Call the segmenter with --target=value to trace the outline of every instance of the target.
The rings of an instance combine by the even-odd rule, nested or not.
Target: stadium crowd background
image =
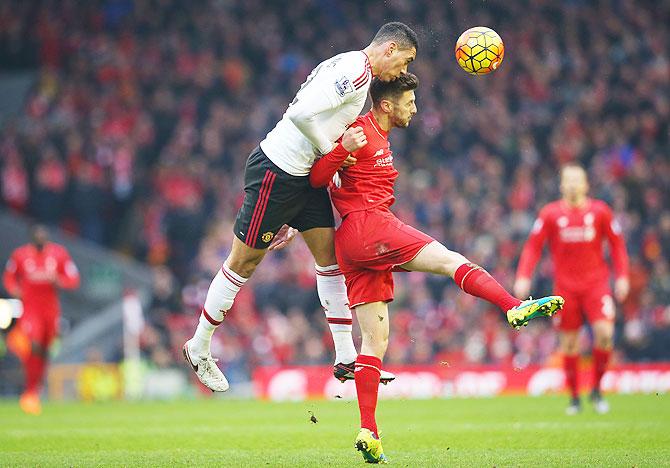
[[[243,168],[247,155],[281,116],[301,82],[318,62],[339,52],[363,47],[383,22],[398,19],[417,29],[422,43],[412,71],[419,76],[418,114],[408,130],[398,130],[391,136],[399,177],[395,210],[402,218],[481,264],[511,289],[518,254],[540,206],[558,196],[557,168],[566,161],[581,161],[589,170],[593,195],[610,202],[623,225],[631,260],[632,293],[619,312],[619,360],[670,359],[670,128],[670,1],[498,1],[479,2],[430,0],[371,2],[300,0],[264,2],[260,0],[189,2],[170,0],[46,1],[4,0],[0,5],[0,62],[9,69],[39,68],[39,75],[21,113],[0,129],[1,200],[4,206],[154,265],[155,295],[143,336],[145,354],[160,368],[178,363],[180,346],[191,333],[210,280],[229,252],[234,216],[241,201]],[[538,323],[519,333],[508,328],[499,312],[460,292],[451,281],[415,273],[396,276],[397,298],[392,307],[392,328],[387,363],[507,363],[517,366],[550,361],[558,340],[549,322]],[[300,239],[285,251],[269,254],[238,298],[222,329],[216,333],[213,349],[232,379],[245,378],[255,365],[331,363],[331,340],[316,294],[312,259]],[[478,24],[492,27],[504,38],[507,53],[501,69],[487,77],[472,77],[460,71],[453,57],[453,44],[461,31]],[[551,292],[550,263],[545,258],[536,271],[535,295]]]

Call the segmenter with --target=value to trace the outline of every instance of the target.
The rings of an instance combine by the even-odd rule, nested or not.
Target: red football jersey
[[[589,199],[583,208],[572,207],[562,200],[555,201],[547,205],[541,210],[521,255],[517,272],[517,278],[531,278],[535,266],[541,256],[544,242],[548,241],[550,253],[554,264],[554,277],[557,288],[578,291],[586,290],[597,284],[609,281],[610,272],[604,254],[603,243],[606,238],[609,243],[616,278],[628,277],[628,258],[625,245],[618,222],[613,219],[612,211],[607,204],[599,200]]]
[[[394,191],[394,183],[398,176],[398,172],[393,165],[393,157],[388,138],[388,132],[382,130],[371,112],[358,117],[351,127],[362,127],[367,139],[367,144],[356,152],[352,154],[357,160],[356,164],[339,172],[341,183],[340,187],[331,187],[331,197],[334,205],[342,217],[352,212],[378,207],[387,209],[395,202]]]
[[[35,314],[54,315],[59,313],[57,288],[72,289],[78,287],[80,280],[78,269],[70,257],[66,249],[60,245],[48,242],[41,250],[30,244],[19,247],[12,254],[6,266],[3,277],[4,286],[11,294],[19,290],[25,314]],[[57,284],[54,284],[54,277]]]

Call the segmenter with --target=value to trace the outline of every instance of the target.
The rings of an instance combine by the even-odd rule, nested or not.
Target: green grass
[[[193,401],[101,404],[57,403],[46,404],[42,417],[30,417],[21,413],[15,401],[0,402],[0,466],[298,466],[364,466],[361,457],[352,447],[357,431],[358,413],[355,401],[310,401],[302,403],[274,403],[212,399]],[[566,397],[503,397],[494,399],[403,401],[382,401],[378,414],[386,454],[395,466],[562,466],[670,466],[670,395],[610,396],[613,412],[603,416],[594,414],[588,404],[583,414],[572,417],[563,415]],[[311,424],[309,410],[319,420]]]

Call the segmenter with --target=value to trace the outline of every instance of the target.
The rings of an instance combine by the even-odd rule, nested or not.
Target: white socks
[[[230,309],[238,292],[247,279],[243,278],[232,271],[224,264],[212,281],[209,288],[204,306],[194,336],[190,341],[189,348],[193,353],[202,356],[210,355],[210,348],[211,338],[215,329],[220,325],[225,317],[226,312]]]
[[[352,315],[349,307],[344,279],[338,265],[324,267],[316,266],[317,291],[326,316],[332,334],[335,347],[335,363],[347,363],[354,362],[358,354],[353,343],[352,332]],[[209,288],[204,306],[194,335],[189,344],[191,352],[200,356],[207,356],[210,352],[210,345],[213,332],[223,321],[226,313],[232,305],[237,293],[247,280],[236,274],[224,264],[212,281]]]
[[[336,356],[335,363],[350,363],[355,361],[358,354],[355,348],[352,337],[352,315],[349,307],[344,277],[340,271],[339,266],[336,264],[331,266],[321,267],[315,264],[317,284],[317,289],[321,304],[324,309],[333,338]]]

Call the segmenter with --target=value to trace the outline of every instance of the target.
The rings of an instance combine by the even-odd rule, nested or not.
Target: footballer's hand
[[[344,149],[350,153],[354,152],[367,144],[367,139],[363,130],[362,127],[349,127],[343,134],[341,143]]]
[[[630,288],[630,284],[628,278],[621,277],[623,278],[618,278],[615,282],[614,288],[614,292],[616,300],[620,303],[624,302],[628,295]]]
[[[356,164],[357,160],[356,158],[350,155],[344,160],[344,161],[341,166],[340,169],[344,169],[354,165]]]
[[[298,230],[291,227],[285,224],[280,229],[275,236],[268,248],[269,251],[276,250],[280,250],[284,248],[289,245],[297,234]]]
[[[529,297],[531,284],[531,280],[528,278],[517,278],[514,284],[514,293],[515,297],[520,298],[525,298]]]

